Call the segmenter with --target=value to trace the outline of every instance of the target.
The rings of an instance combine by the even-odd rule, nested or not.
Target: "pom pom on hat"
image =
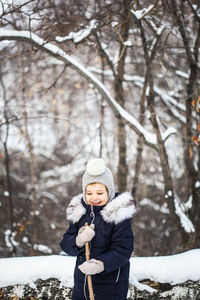
[[[101,175],[105,172],[106,168],[104,161],[100,158],[96,158],[91,160],[87,163],[86,170],[86,172],[91,175],[93,176],[97,176]]]

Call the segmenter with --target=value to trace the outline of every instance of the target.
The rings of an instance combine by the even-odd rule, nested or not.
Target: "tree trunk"
[[[196,161],[200,167],[200,154],[199,145],[197,150],[194,148],[198,147],[193,143],[192,138],[194,134],[193,129],[194,122],[192,112],[192,101],[195,97],[197,93],[198,87],[198,62],[200,42],[200,21],[198,24],[198,30],[194,44],[194,48],[190,47],[191,42],[188,37],[187,27],[185,21],[183,13],[183,9],[181,9],[180,5],[176,0],[172,0],[171,3],[172,9],[177,22],[178,27],[181,35],[183,44],[185,48],[185,52],[188,60],[190,73],[187,89],[186,106],[186,120],[185,135],[183,139],[185,146],[184,148],[185,150],[184,154],[188,183],[186,186],[186,192],[187,198],[192,197],[192,207],[190,211],[189,210],[190,217],[195,227],[195,232],[192,237],[188,239],[187,244],[187,248],[193,248],[200,247],[200,230],[199,226],[200,204],[199,200],[200,198],[200,194],[199,187],[195,184],[199,181],[200,175],[200,168],[195,168]],[[194,19],[196,16],[194,13]]]
[[[135,168],[135,175],[133,181],[132,191],[132,195],[136,197],[137,190],[137,186],[140,172],[142,163],[142,154],[143,150],[144,142],[141,136],[139,136],[137,142],[137,154]],[[146,72],[145,84],[144,82],[144,84],[140,102],[140,114],[139,121],[142,126],[144,125],[145,119],[145,101],[146,95],[147,81],[148,77]]]
[[[7,188],[8,192],[9,208],[9,219],[8,217],[10,224],[10,231],[9,240],[12,246],[12,256],[16,256],[17,250],[16,252],[16,247],[13,242],[12,239],[12,234],[14,230],[14,225],[15,221],[14,210],[13,197],[12,188],[12,184],[10,174],[10,159],[7,145],[9,134],[9,127],[8,108],[8,102],[6,98],[6,90],[2,80],[1,82],[2,88],[3,88],[4,108],[4,117],[6,121],[6,130],[5,139],[3,143],[5,156],[4,162],[6,174]]]
[[[27,97],[25,93],[25,77],[23,63],[21,56],[20,59],[19,63],[22,68],[22,87],[21,91],[22,95],[23,107],[24,128],[24,133],[27,144],[27,147],[29,155],[30,160],[29,164],[30,168],[31,190],[31,203],[32,207],[30,217],[30,222],[32,230],[31,241],[32,245],[37,242],[38,236],[37,232],[38,228],[36,211],[37,207],[36,183],[35,166],[35,162],[33,150],[33,147],[28,128],[28,119],[26,97]],[[32,255],[34,255],[35,251],[32,247]]]
[[[164,143],[159,126],[157,119],[156,112],[154,108],[154,103],[153,96],[150,91],[149,102],[149,107],[151,114],[151,121],[155,131],[157,135],[158,151],[159,154],[162,171],[164,182],[164,188],[165,198],[167,202],[170,212],[170,214],[174,221],[181,235],[183,241],[183,245],[184,249],[188,249],[188,242],[193,238],[194,234],[193,232],[186,232],[180,219],[176,212],[175,198],[176,196],[174,192],[174,187],[170,169],[168,157]]]
[[[130,9],[131,1],[124,0],[123,2],[124,8],[123,13],[123,24],[121,25],[121,29],[119,33],[119,37],[121,42],[120,47],[119,54],[119,58],[117,68],[117,74],[115,75],[114,82],[115,97],[118,103],[125,109],[125,102],[123,86],[123,82],[125,62],[126,52],[126,47],[124,43],[128,38],[129,27],[130,17]],[[122,192],[126,190],[127,180],[128,167],[126,161],[127,150],[126,143],[126,131],[125,124],[120,116],[117,121],[118,127],[117,135],[118,143],[119,154],[118,169],[117,177],[118,187],[118,192]]]
[[[200,201],[199,203],[200,195],[200,188],[195,184],[199,181],[200,175],[200,168],[195,169],[195,161],[197,160],[199,165],[200,155],[200,147],[193,143],[192,138],[194,136],[194,132],[192,128],[193,124],[192,107],[192,100],[196,93],[195,93],[197,78],[197,64],[194,65],[191,65],[190,70],[190,75],[187,92],[188,96],[186,100],[186,128],[185,132],[186,136],[184,140],[185,140],[185,164],[187,169],[188,177],[187,175],[189,185],[188,188],[189,190],[185,193],[190,196],[188,198],[192,196],[193,205],[190,211],[190,216],[194,223],[195,227],[195,233],[194,238],[188,241],[188,248],[193,248],[200,247],[200,230],[199,226],[200,206]]]

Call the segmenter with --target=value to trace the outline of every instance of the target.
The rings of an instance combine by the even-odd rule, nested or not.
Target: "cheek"
[[[89,205],[93,206],[94,205],[92,201],[90,199],[86,199],[86,203]]]
[[[102,200],[104,203],[105,204],[106,204],[108,200],[108,196],[106,195],[105,195]]]
[[[90,200],[90,195],[89,197],[86,193],[85,198],[88,203]]]

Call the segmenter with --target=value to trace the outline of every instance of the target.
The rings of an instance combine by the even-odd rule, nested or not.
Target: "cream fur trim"
[[[77,223],[80,219],[86,212],[86,210],[82,204],[81,202],[82,196],[82,194],[76,195],[78,196],[73,197],[67,209],[66,210],[67,220],[71,221],[73,223]]]
[[[105,222],[118,224],[127,219],[130,219],[136,212],[136,208],[134,200],[131,194],[127,192],[121,194],[115,198],[106,205],[101,212],[101,214]],[[67,220],[71,221],[73,223],[77,223],[81,218],[81,217],[85,215],[86,211],[85,207],[81,204],[82,194],[80,194],[72,198],[72,199],[66,211],[67,215]]]
[[[113,223],[118,224],[127,219],[130,219],[136,212],[136,208],[134,200],[131,194],[127,192],[121,194],[108,203],[101,212],[101,214],[104,220],[108,223]]]

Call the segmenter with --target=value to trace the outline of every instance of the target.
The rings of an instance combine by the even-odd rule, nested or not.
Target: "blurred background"
[[[141,256],[174,254],[188,249],[200,247],[200,161],[199,157],[200,109],[199,75],[200,17],[200,1],[186,0],[135,1],[125,0],[87,0],[83,1],[59,0],[16,1],[2,0],[0,6],[0,251],[0,257],[56,254],[61,252],[59,243],[67,227],[65,209],[73,196],[81,193],[81,179],[88,159],[95,157],[102,157],[113,172],[117,191],[130,191],[137,201],[138,212],[132,221],[133,230],[135,234],[135,256]],[[62,59],[51,51],[47,53],[44,48],[47,43],[57,46],[90,72],[92,80],[88,79],[84,72],[76,68],[66,59]],[[97,77],[109,93],[129,115],[124,117],[114,110],[109,100],[94,83]],[[34,34],[43,39],[43,43],[39,46],[33,43]],[[25,31],[29,33],[29,38],[24,40]]]

